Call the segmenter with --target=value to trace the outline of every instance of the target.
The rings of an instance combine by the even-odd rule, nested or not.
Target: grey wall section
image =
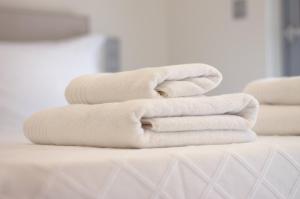
[[[284,22],[283,26],[285,34],[284,43],[284,75],[289,76],[291,76],[300,75],[300,0],[287,0],[283,1],[283,22]]]
[[[105,50],[102,58],[104,62],[103,65],[106,68],[102,69],[106,72],[117,72],[121,70],[121,42],[118,38],[114,37],[108,37],[105,42],[104,46]]]

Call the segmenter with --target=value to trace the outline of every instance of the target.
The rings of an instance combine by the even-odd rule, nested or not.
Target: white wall
[[[212,0],[208,1],[194,0],[169,0],[168,19],[169,51],[170,63],[204,62],[218,67],[224,75],[223,84],[219,87],[217,92],[232,92],[241,91],[245,84],[252,80],[266,76],[267,71],[266,64],[266,5],[265,0],[248,0],[248,13],[246,18],[241,20],[233,20],[231,12],[231,0]]]
[[[93,32],[115,35],[119,37],[122,41],[122,57],[123,69],[137,68],[143,66],[157,66],[167,64],[166,21],[166,7],[165,0],[0,0],[0,6],[51,11],[58,11],[81,14],[89,16],[91,20],[91,27]]]

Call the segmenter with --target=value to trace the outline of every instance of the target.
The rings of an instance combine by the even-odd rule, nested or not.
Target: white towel
[[[128,100],[144,98],[185,97],[198,96],[203,94],[216,87],[222,81],[222,75],[218,70],[211,66],[204,64],[187,64],[181,65],[149,68],[145,68],[137,70],[110,74],[97,74],[80,76],[71,81],[65,92],[66,99],[72,104],[97,104],[113,102],[119,102]]]
[[[245,92],[251,94],[258,99],[261,104],[259,113],[257,121],[254,128],[255,132],[262,135],[300,135],[300,77],[284,77],[280,78],[273,78],[258,80],[251,83],[246,86]]]
[[[300,106],[295,106],[273,105],[261,105],[260,108],[257,121],[254,129],[256,133],[263,135],[300,135]]]
[[[247,142],[255,140],[256,134],[250,130],[255,123],[258,104],[254,98],[245,94],[233,94],[211,97],[183,98],[157,99],[141,99],[118,103],[110,103],[95,105],[88,105],[80,104],[46,110],[35,114],[25,122],[24,128],[25,134],[33,143],[44,144],[71,145],[109,147],[127,147],[134,148],[179,146],[205,144],[220,144],[240,142]]]
[[[288,105],[300,105],[300,78],[299,76],[297,77],[292,77],[274,78],[258,80],[251,83],[246,86],[245,91],[245,92],[250,94],[256,97],[257,100],[262,104]]]

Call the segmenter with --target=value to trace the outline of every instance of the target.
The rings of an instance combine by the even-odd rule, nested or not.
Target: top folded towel
[[[288,105],[300,105],[300,78],[299,76],[297,77],[272,78],[268,79],[258,80],[251,83],[247,85],[246,89],[245,87],[245,92],[250,94],[256,97],[256,98],[261,104],[265,104]]]
[[[222,75],[218,70],[211,66],[204,64],[185,64],[183,65],[179,65],[151,68],[145,68],[137,70],[110,74],[97,74],[81,76],[72,80],[66,89],[65,96],[69,103],[74,104],[98,104],[110,102],[117,102],[135,99],[148,98],[163,98],[184,97],[199,96],[215,88],[222,81]]]

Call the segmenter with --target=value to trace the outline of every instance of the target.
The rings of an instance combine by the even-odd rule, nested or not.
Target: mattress
[[[185,147],[146,149],[116,149],[62,146],[46,146],[27,144],[4,144],[0,146],[0,198],[7,199],[47,198],[98,199],[102,198],[113,199],[155,199],[188,199],[193,198],[222,199],[237,198],[241,199],[248,198],[256,198],[260,199],[275,198],[283,199],[300,198],[300,137],[289,137],[259,137],[256,142],[251,143],[224,145],[191,146]]]

